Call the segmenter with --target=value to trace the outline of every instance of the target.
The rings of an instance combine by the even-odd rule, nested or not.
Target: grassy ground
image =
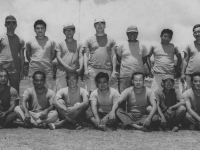
[[[192,149],[196,150],[200,149],[200,131],[195,131],[181,130],[175,133],[171,132],[156,131],[152,132],[145,133],[141,131],[127,130],[123,130],[119,129],[116,131],[111,131],[105,132],[99,131],[92,129],[86,128],[82,130],[78,131],[66,129],[48,130],[50,129],[25,129],[21,127],[11,129],[0,129],[0,150],[122,150],[120,149],[129,150],[166,150],[188,150]],[[25,88],[28,87],[28,81],[23,81],[21,85],[21,94]],[[145,85],[150,86],[149,81]]]

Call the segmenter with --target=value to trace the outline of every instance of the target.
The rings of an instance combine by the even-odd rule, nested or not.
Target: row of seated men
[[[117,129],[120,123],[123,129],[129,128],[146,131],[157,129],[177,131],[182,127],[190,129],[200,129],[200,116],[199,112],[200,108],[200,73],[193,73],[191,77],[192,87],[183,93],[183,94],[173,88],[175,83],[173,75],[165,75],[162,80],[162,85],[163,89],[159,89],[153,91],[149,88],[144,86],[144,77],[143,73],[139,72],[134,73],[131,78],[132,86],[124,90],[120,95],[117,90],[109,87],[109,77],[107,73],[99,72],[95,78],[97,89],[95,90],[89,95],[87,91],[78,85],[78,73],[74,71],[67,74],[66,79],[68,86],[59,90],[56,94],[50,89],[49,89],[44,86],[46,78],[46,75],[40,71],[35,72],[32,77],[34,86],[25,90],[19,103],[19,105],[16,104],[19,99],[17,91],[8,85],[8,73],[6,69],[0,69],[0,128],[12,127],[14,120],[19,119],[23,122],[24,127],[29,128],[35,127],[40,128],[46,128],[55,129],[65,127],[69,125],[75,129],[83,129],[83,122],[87,120],[98,129],[104,131],[111,129]],[[119,105],[126,101],[126,107],[124,108]]]

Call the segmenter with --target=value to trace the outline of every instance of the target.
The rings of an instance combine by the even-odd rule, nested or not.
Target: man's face
[[[0,72],[0,84],[3,85],[7,85],[8,81],[8,76],[6,72],[4,71],[2,72]]]
[[[5,27],[7,28],[7,32],[11,33],[15,33],[14,32],[17,26],[17,23],[14,21],[9,21],[5,23]]]
[[[99,80],[98,78],[97,88],[98,86],[99,90],[106,90],[108,87],[108,82],[106,78],[100,78]]]
[[[36,26],[35,29],[36,34],[38,37],[42,37],[45,36],[46,29],[44,25],[40,24]]]
[[[139,32],[127,32],[128,40],[131,41],[135,41],[137,39],[138,33]]]
[[[164,44],[169,44],[172,38],[170,34],[168,33],[164,33],[163,35],[162,33],[161,39],[161,43]]]
[[[104,32],[105,28],[106,27],[105,22],[98,22],[94,24],[94,26],[96,30],[96,32]]]
[[[72,88],[76,87],[78,83],[78,78],[74,76],[69,76],[67,80],[68,84],[69,87]]]
[[[195,76],[194,75],[192,84],[194,89],[199,90],[200,90],[200,76]]]
[[[196,28],[195,28],[193,33],[193,37],[194,36],[196,40],[200,40],[200,27]]]
[[[42,74],[36,74],[35,76],[35,80],[34,78],[33,83],[36,89],[40,89],[44,88],[45,81]]]
[[[166,79],[164,82],[164,87],[165,89],[170,90],[174,85],[174,83],[172,79]]]
[[[144,80],[142,75],[135,75],[133,79],[132,78],[132,82],[135,88],[138,89],[142,88],[144,84]]]
[[[67,38],[73,38],[73,37],[75,33],[75,29],[66,29],[65,28],[64,33]]]

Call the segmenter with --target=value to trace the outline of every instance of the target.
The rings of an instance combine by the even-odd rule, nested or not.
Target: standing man
[[[15,108],[15,112],[17,113],[19,119],[23,122],[24,122],[25,127],[31,126],[36,127],[46,127],[47,124],[54,122],[58,119],[58,114],[53,108],[52,102],[53,102],[55,97],[55,93],[50,89],[49,89],[44,86],[46,79],[46,74],[40,71],[36,71],[33,75],[32,77],[33,79],[33,83],[34,87],[31,87],[25,90],[22,97],[22,101],[20,105]]]
[[[138,32],[138,30],[136,26],[135,26],[132,25],[127,28],[127,32],[128,41],[127,41],[122,45],[120,45],[117,49],[117,53],[120,58],[121,62],[120,73],[120,91],[121,93],[127,88],[131,87],[131,78],[132,74],[136,72],[140,72],[144,73],[144,63],[145,63],[148,57],[149,60],[149,57],[146,56],[148,55],[148,51],[146,47],[141,42],[137,40]],[[147,66],[149,66],[150,60]]]
[[[191,86],[191,75],[195,72],[200,72],[200,24],[198,24],[193,27],[193,35],[195,39],[196,40],[188,45],[187,46],[184,51],[183,65],[181,75],[181,80],[183,83],[185,79],[187,83],[187,88],[188,90]]]
[[[56,46],[55,42],[50,39],[46,36],[45,37],[46,27],[46,23],[42,20],[37,20],[34,25],[34,29],[36,33],[36,37],[28,42],[27,41],[26,48],[26,55],[27,59],[29,62],[29,71],[30,83],[32,87],[32,79],[31,77],[35,71],[41,71],[45,73],[47,77],[46,80],[45,85],[47,88],[54,89],[55,87],[55,83],[53,80],[53,66],[52,62],[55,58],[56,57],[56,53],[55,48],[56,50]]]
[[[96,89],[95,80],[95,76],[100,72],[108,73],[110,77],[110,83],[112,87],[116,81],[117,77],[116,66],[116,55],[115,53],[116,45],[115,41],[108,36],[105,32],[106,23],[104,19],[99,17],[95,19],[94,23],[94,27],[96,31],[96,34],[94,35],[85,42],[84,47],[84,65],[85,73],[84,71],[85,76],[88,80],[87,81],[87,90],[90,92]]]
[[[8,86],[8,71],[5,69],[0,68],[0,129],[3,128],[10,126],[16,118],[17,116],[15,112],[14,111],[15,105],[16,107],[17,102],[19,99],[17,91],[12,87],[10,86]]]
[[[154,75],[153,83],[152,84],[151,89],[156,90],[162,88],[161,85],[162,79],[164,75],[172,75],[176,78],[178,77],[178,73],[180,69],[181,63],[182,60],[181,55],[178,49],[174,44],[170,43],[171,40],[173,35],[173,31],[169,29],[164,29],[161,33],[160,38],[161,36],[161,43],[155,46],[151,47],[150,51],[148,56],[151,57],[153,54],[155,63],[152,69],[152,72]],[[177,59],[177,65],[174,72],[174,55],[176,55]]]
[[[10,83],[10,86],[15,88],[18,92],[19,94],[19,87],[20,79],[23,79],[23,68],[25,59],[24,56],[24,40],[23,40],[18,36],[15,34],[15,30],[17,26],[17,22],[15,17],[10,15],[11,16],[7,16],[5,20],[5,26],[7,29],[7,33],[0,36],[0,67],[2,68],[6,68],[8,71],[8,79]]]
[[[116,115],[121,121],[124,127],[128,126],[128,125],[133,127],[139,130],[145,130],[151,126],[152,127],[157,127],[158,125],[158,116],[154,115],[157,109],[154,93],[152,90],[147,87],[144,86],[144,74],[140,72],[135,72],[132,76],[131,81],[133,85],[133,86],[126,89],[122,92],[120,98],[115,102],[109,115],[109,119],[116,119]],[[127,112],[118,107],[120,103],[124,101],[128,102],[127,103]]]
[[[97,128],[101,130],[106,130],[106,126],[109,127],[115,127],[113,120],[109,120],[109,114],[113,106],[114,102],[118,99],[120,95],[118,91],[117,90],[110,87],[109,86],[109,77],[107,73],[99,72],[95,78],[96,86],[97,84],[97,89],[92,92],[90,96],[91,107],[88,108],[87,115],[88,117]]]
[[[198,72],[196,72],[191,75],[191,88],[187,90],[183,93],[183,96],[185,100],[187,110],[186,117],[185,121],[186,125],[189,125],[189,128],[193,130],[193,129],[197,129],[200,130],[200,73]]]
[[[53,103],[57,110],[61,118],[60,122],[52,123],[49,125],[52,130],[63,126],[66,122],[67,123],[71,125],[77,129],[77,130],[82,128],[83,119],[86,110],[89,103],[88,96],[88,92],[84,89],[78,86],[78,74],[76,71],[72,71],[67,73],[66,80],[68,84],[68,87],[63,88],[58,91],[56,95],[55,100]]]
[[[80,76],[80,74],[83,68],[83,55],[82,50],[83,52],[82,46],[79,42],[74,39],[75,30],[75,26],[71,23],[69,23],[63,26],[63,32],[66,37],[66,39],[57,45],[56,52],[57,50],[57,60],[59,63],[58,69],[57,72],[58,72],[57,77],[57,86],[58,90],[67,86],[66,77],[67,72],[76,71],[77,71]]]
[[[185,117],[186,112],[186,108],[184,107],[185,103],[184,99],[183,99],[182,95],[179,90],[176,90],[173,88],[175,83],[174,78],[172,75],[165,75],[162,80],[161,86],[164,88],[162,90],[160,89],[156,91],[155,90],[155,95],[157,102],[158,112],[160,116],[161,120],[161,126],[164,130],[166,127],[169,128],[175,132],[179,130],[179,124],[182,123],[182,122]]]

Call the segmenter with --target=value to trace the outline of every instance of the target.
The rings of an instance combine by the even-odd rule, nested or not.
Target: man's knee
[[[181,113],[185,113],[186,115],[186,107],[184,106],[178,106],[180,107],[176,110]]]
[[[152,106],[148,106],[146,109],[148,113],[150,113],[152,109]]]
[[[14,112],[19,113],[23,112],[20,106],[19,105],[14,108]]]

